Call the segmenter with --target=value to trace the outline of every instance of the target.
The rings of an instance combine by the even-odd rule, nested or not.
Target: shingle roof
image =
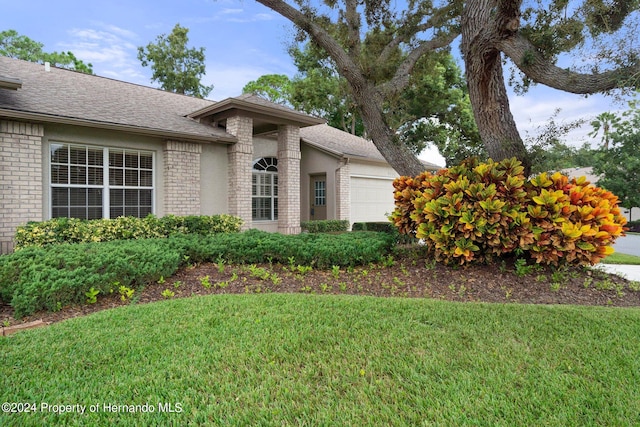
[[[301,139],[308,144],[320,149],[327,151],[337,156],[382,162],[386,161],[372,141],[351,134],[324,124],[299,129],[300,131]],[[436,170],[442,167],[428,162],[422,161],[426,168]]]
[[[0,109],[4,115],[15,117],[38,118],[43,121],[78,123],[100,127],[122,127],[144,133],[157,133],[201,140],[233,142],[235,138],[224,131],[198,122],[185,116],[190,113],[216,103],[214,102],[102,77],[51,67],[48,72],[43,65],[4,57],[0,57],[0,76],[21,80],[22,86],[19,90],[0,90]]]

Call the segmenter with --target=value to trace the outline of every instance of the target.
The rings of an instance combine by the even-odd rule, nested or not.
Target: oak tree
[[[201,83],[201,78],[206,73],[204,48],[187,48],[188,40],[188,29],[177,24],[169,35],[163,34],[157,37],[155,43],[150,43],[143,47],[138,47],[138,58],[143,66],[150,66],[153,72],[151,80],[159,82],[163,90],[203,98],[211,92],[213,86],[206,86]]]

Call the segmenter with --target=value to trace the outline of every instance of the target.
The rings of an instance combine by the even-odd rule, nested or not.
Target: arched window
[[[253,163],[252,182],[252,219],[255,221],[268,221],[277,220],[278,216],[278,179],[277,158],[271,157],[265,157],[257,160]]]

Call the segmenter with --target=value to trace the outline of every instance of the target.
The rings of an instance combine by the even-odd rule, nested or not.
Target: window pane
[[[124,205],[124,190],[118,189],[111,189],[110,192],[110,204],[112,207],[115,206],[120,207]]]
[[[60,144],[51,144],[50,148],[51,156],[51,163],[68,163],[68,146]]]
[[[136,170],[128,170],[128,169],[124,171],[125,175],[125,185],[128,186],[138,186],[138,171]]]
[[[69,217],[68,207],[64,206],[65,207],[53,207],[52,210],[52,218],[62,218]]]
[[[126,190],[125,191],[125,205],[127,206],[138,205],[138,190],[132,190],[128,189]]]
[[[152,155],[146,154],[140,154],[140,168],[143,169],[152,170],[153,168],[153,159]]]
[[[67,184],[69,183],[68,165],[51,165],[51,183],[56,184]]]
[[[88,170],[88,184],[91,185],[103,185],[103,168],[99,167],[89,167]]]
[[[122,216],[124,216],[124,212],[122,207],[113,207],[113,205],[110,209],[110,218],[116,218]]]
[[[52,188],[52,207],[68,206],[69,202],[68,193],[68,188]]]
[[[99,207],[103,206],[102,205],[102,189],[96,188],[91,188],[87,190],[88,192],[88,206]]]
[[[151,207],[152,205],[152,191],[150,190],[139,190],[139,200],[140,206],[146,206]]]
[[[129,216],[138,217],[139,215],[137,206],[133,207],[131,207],[127,206],[129,207],[125,207],[125,216]]]
[[[125,153],[125,167],[130,168],[137,168],[139,167],[138,160],[138,154],[136,153]]]
[[[82,166],[70,166],[70,184],[87,184],[86,173],[86,167]]]
[[[70,149],[70,163],[78,165],[87,165],[87,155],[85,147],[75,147],[71,146]]]
[[[116,186],[124,186],[123,170],[121,169],[109,169],[109,185]]]
[[[112,167],[120,167],[120,168],[124,166],[124,162],[123,157],[124,153],[120,151],[109,150],[109,166]]]
[[[102,212],[102,207],[90,207],[89,206],[88,211],[87,219],[100,219],[103,217]]]
[[[83,188],[70,188],[69,191],[70,195],[69,199],[69,206],[86,206],[87,202],[87,190]]]
[[[72,218],[87,219],[87,216],[86,207],[70,207],[69,209],[70,217]]]
[[[140,172],[140,181],[139,185],[143,187],[152,187],[153,185],[153,180],[152,175],[153,177],[152,171],[142,170]]]
[[[103,164],[103,150],[99,149],[88,149],[88,164],[91,165],[98,166],[102,166]]]

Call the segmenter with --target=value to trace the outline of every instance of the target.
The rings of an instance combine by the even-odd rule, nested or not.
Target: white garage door
[[[357,177],[351,177],[351,223],[358,222],[373,222],[388,221],[387,216],[394,210],[393,185],[393,179],[384,179]]]

